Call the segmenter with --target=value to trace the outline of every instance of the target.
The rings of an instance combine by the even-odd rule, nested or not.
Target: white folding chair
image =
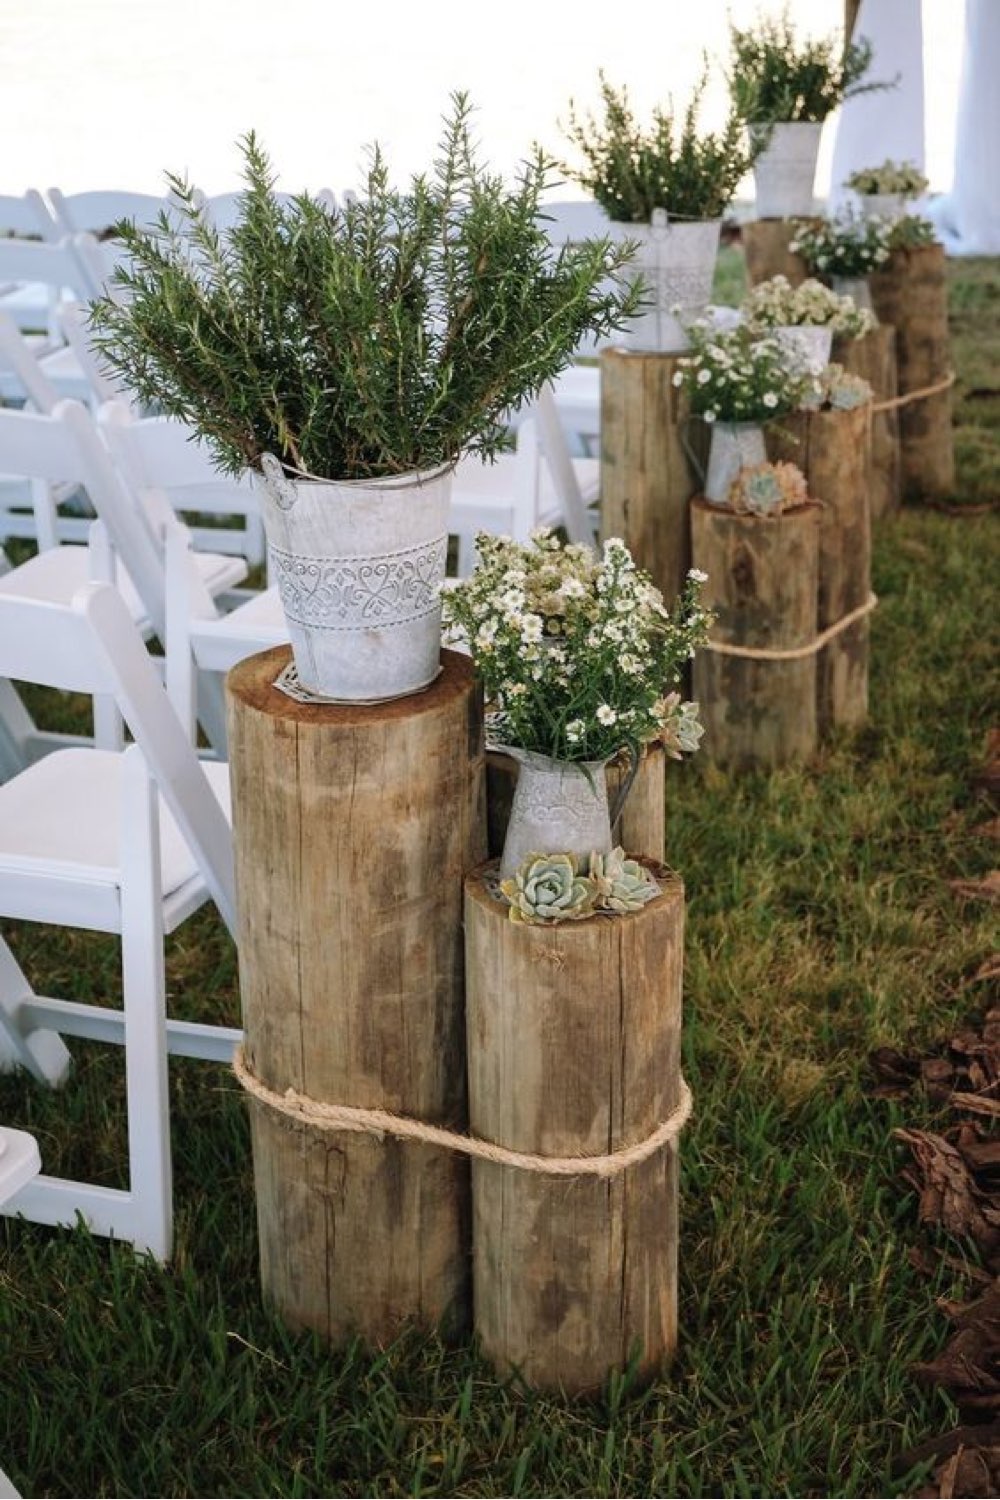
[[[245,557],[251,566],[263,565],[267,553],[258,499],[250,478],[235,479],[219,472],[192,428],[173,419],[161,417],[139,419],[123,402],[113,401],[101,407],[98,426],[113,459],[130,488],[142,498],[157,494],[166,497],[177,512],[182,513],[198,548]],[[241,521],[240,527],[195,525],[188,517],[196,513]]]
[[[97,235],[102,235],[123,219],[133,220],[140,228],[154,223],[162,212],[170,218],[179,216],[178,199],[171,193],[160,195],[117,189],[85,191],[67,194],[55,186],[46,191],[53,215],[63,235],[71,235],[85,231]]]
[[[93,345],[88,319],[88,308],[83,302],[65,300],[57,309],[58,325],[67,345],[73,350],[80,369],[88,385],[88,403],[96,412],[107,402],[120,401],[138,416],[139,412],[133,397],[119,377],[101,357]]]
[[[594,507],[600,492],[600,467],[598,459],[570,456],[566,436],[550,387],[546,386],[527,410],[518,414],[515,451],[487,464],[472,456],[460,460],[453,477],[449,529],[458,539],[458,577],[468,576],[475,564],[475,535],[480,531],[506,535],[523,542],[537,526],[563,526],[571,541],[592,546],[600,523]]]
[[[87,385],[73,353],[63,344],[55,319],[55,309],[62,298],[91,296],[90,282],[68,238],[54,244],[38,240],[0,239],[0,284],[24,284],[44,286],[52,295],[52,311],[41,331],[25,335],[29,345],[53,384],[65,398],[86,395]],[[19,400],[20,385],[9,369],[0,368],[0,401]]]
[[[232,934],[235,920],[227,765],[199,762],[119,595],[110,585],[93,583],[80,590],[70,606],[0,597],[0,674],[90,694],[113,696],[135,740],[124,752],[80,749],[53,753],[0,787],[0,915],[12,919],[119,934],[122,952],[123,1006],[121,1010],[36,994],[6,944],[0,944],[0,1051],[43,1083],[57,1084],[70,1063],[62,1036],[77,1036],[124,1046],[128,1120],[129,1188],[121,1190],[42,1175],[15,1195],[3,1210],[45,1224],[71,1225],[80,1214],[95,1233],[122,1238],[164,1260],[171,1252],[172,1220],[167,1053],[227,1061],[241,1035],[238,1029],[167,1020],[163,938],[210,899],[214,901]]]
[[[0,1126],[0,1206],[40,1173],[40,1157],[37,1142],[34,1137],[26,1132]],[[4,1473],[0,1470],[0,1500],[19,1500],[19,1493]]]
[[[37,190],[32,189],[21,195],[0,195],[0,235],[30,240],[39,238],[55,243],[62,235],[45,200]],[[41,282],[0,286],[0,309],[12,316],[19,327],[27,332],[37,332],[49,328],[53,302],[52,290]]]
[[[242,201],[245,195],[243,189],[211,195],[200,195],[200,201],[213,225],[221,234],[234,227],[238,220]],[[336,207],[336,197],[332,190],[325,188],[309,196],[322,203],[331,211]],[[295,195],[287,192],[278,192],[273,195],[282,204],[291,204]]]
[[[114,556],[114,569],[101,565],[101,577],[113,574],[140,632],[166,640],[166,564],[164,528],[174,515],[164,500],[158,516],[152,496],[148,508],[137,502],[124,485],[90,413],[76,402],[61,402],[51,414],[0,410],[0,470],[25,475],[51,483],[65,479],[81,483],[103,524]],[[95,571],[87,548],[64,545],[51,547],[0,577],[0,594],[66,604]],[[211,598],[226,594],[242,582],[248,570],[242,557],[196,551],[193,563]],[[199,717],[213,745],[220,749],[225,743],[225,717],[220,684],[206,679],[199,700]]]

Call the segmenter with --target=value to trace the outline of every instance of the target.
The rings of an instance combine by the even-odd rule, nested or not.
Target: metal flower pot
[[[731,486],[742,468],[755,466],[766,461],[766,450],[763,428],[760,424],[745,422],[729,423],[719,421],[712,425],[708,465],[704,493],[706,499],[717,504],[727,504]]]
[[[339,482],[289,477],[273,455],[264,455],[258,486],[272,569],[286,617],[299,681],[310,692],[344,702],[376,702],[405,696],[429,686],[440,670],[441,618],[439,587],[446,570],[450,468],[367,481]]]
[[[773,125],[768,145],[754,163],[757,218],[786,218],[812,214],[814,204],[814,182],[823,122],[786,122]],[[756,127],[751,127],[752,137]]]
[[[641,246],[631,265],[632,276],[640,275],[647,286],[647,302],[625,331],[615,336],[616,346],[638,352],[680,352],[689,348],[687,326],[703,314],[710,303],[722,221],[670,222],[663,211],[657,211],[650,224],[612,224],[611,229],[620,239],[636,239]]]
[[[817,375],[829,364],[833,338],[833,331],[828,325],[779,325],[769,330],[772,336],[796,363],[813,375]]]

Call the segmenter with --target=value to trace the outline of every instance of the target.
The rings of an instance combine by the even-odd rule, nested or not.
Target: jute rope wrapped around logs
[[[946,255],[943,246],[934,244],[894,250],[886,264],[870,276],[871,293],[878,319],[896,328],[899,397],[913,398],[899,404],[902,498],[943,499],[955,492],[955,470],[952,419],[950,336],[948,322]]]

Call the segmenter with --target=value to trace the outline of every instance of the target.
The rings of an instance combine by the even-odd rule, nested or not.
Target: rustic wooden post
[[[952,390],[946,384],[951,374],[946,261],[943,245],[935,244],[894,250],[888,262],[870,277],[873,302],[879,320],[896,327],[899,398],[936,386],[945,387],[899,406],[902,498],[935,499],[952,496],[956,484],[952,419]]]
[[[615,838],[630,855],[644,856],[658,861],[664,859],[665,839],[665,781],[666,755],[661,743],[645,746],[635,779],[628,795]],[[491,750],[486,757],[488,834],[489,855],[498,858],[501,854],[509,818],[518,769],[516,762],[509,756]],[[611,763],[606,770],[609,800],[612,806],[627,768],[624,757]]]
[[[250,658],[229,673],[228,691],[239,919],[239,963],[247,1064],[261,1082],[280,1094],[290,1087],[322,1103],[381,1108],[460,1130],[466,1127],[462,888],[464,875],[485,856],[484,764],[481,705],[469,657],[444,651],[442,675],[426,692],[370,707],[299,704],[271,685],[290,655],[284,646]],[[469,1309],[469,1178],[466,1158],[440,1148],[367,1135],[318,1132],[253,1100],[251,1118],[263,1288],[267,1302],[292,1326],[312,1328],[337,1345],[357,1335],[375,1344],[391,1339],[408,1320],[455,1336],[467,1328]]]
[[[875,407],[895,401],[898,391],[896,360],[896,331],[890,324],[880,324],[860,339],[836,339],[831,357],[848,372],[864,378],[872,387]],[[870,497],[872,519],[878,519],[898,512],[901,498],[900,441],[899,437],[900,413],[892,404],[883,409],[873,410],[872,431],[872,467]]]
[[[672,384],[680,355],[630,352],[609,348],[601,356],[601,538],[622,537],[639,566],[649,573],[670,604],[682,589],[690,562],[690,538],[687,512],[689,499],[702,487],[703,479],[696,465],[706,463],[707,439],[700,423],[689,423],[686,397]]]
[[[817,635],[820,507],[811,504],[771,517],[743,515],[698,498],[692,504],[692,543],[695,566],[709,574],[702,599],[717,615],[711,634],[714,642],[744,650],[792,650],[810,645]],[[769,769],[811,756],[817,745],[816,691],[817,662],[815,653],[792,660],[758,660],[702,649],[694,660],[694,689],[705,733],[702,750],[714,763],[739,769]]]
[[[635,914],[542,927],[514,924],[478,874],[466,881],[467,1001],[471,1132],[510,1149],[550,1156],[606,1154],[643,1141],[679,1107],[684,898],[680,878],[658,866],[664,894]],[[475,1330],[485,1353],[502,1371],[516,1366],[532,1385],[578,1393],[593,1391],[637,1352],[639,1374],[653,1376],[675,1349],[677,1336],[678,1149],[675,1141],[607,1180],[589,1176],[553,1177],[480,1160],[473,1164]]]
[[[796,234],[797,221],[782,219],[764,219],[747,222],[740,227],[750,285],[755,285],[779,274],[784,275],[793,286],[799,286],[809,275],[805,261],[799,256],[790,252],[788,246]]]
[[[783,418],[768,435],[770,456],[795,462],[806,475],[809,494],[821,503],[818,626],[821,631],[867,603],[871,589],[871,524],[869,498],[871,458],[871,402],[851,410],[802,413]],[[821,736],[836,727],[856,727],[866,721],[868,704],[869,621],[861,617],[831,640],[818,654],[817,671],[818,730]]]

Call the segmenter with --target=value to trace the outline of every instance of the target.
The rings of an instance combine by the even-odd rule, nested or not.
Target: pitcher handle
[[[641,757],[634,747],[630,744],[623,747],[629,758],[630,766],[615,796],[610,812],[610,823],[613,833],[621,817],[626,800],[631,790],[638,772]]]

